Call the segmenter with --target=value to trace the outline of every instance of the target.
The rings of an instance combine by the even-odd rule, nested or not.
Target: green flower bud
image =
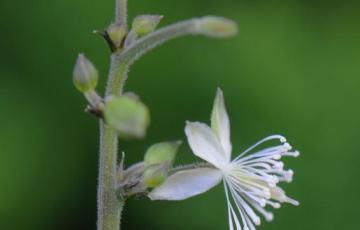
[[[132,29],[135,33],[138,38],[142,37],[154,31],[160,22],[163,17],[164,16],[158,15],[140,15],[142,16],[137,16],[134,20],[132,25]]]
[[[103,111],[105,120],[107,124],[117,130],[121,137],[130,138],[134,137],[141,138],[145,136],[146,130],[150,123],[150,117],[148,108],[141,102],[125,96],[118,97],[113,97],[108,100]]]
[[[158,186],[164,182],[167,177],[169,169],[169,163],[167,162],[164,163],[159,165],[154,165],[145,170],[143,176],[143,181],[145,185],[149,188],[153,188]]]
[[[156,144],[150,147],[145,154],[144,161],[145,165],[144,178],[144,182],[148,187],[153,188],[159,185],[164,182],[168,174],[169,169],[172,167],[174,161],[179,147],[182,141],[178,141],[176,142],[164,142]]]
[[[79,54],[73,73],[73,82],[75,86],[80,92],[84,93],[95,89],[97,85],[99,76],[98,72],[94,65],[82,54]]]
[[[197,27],[200,33],[210,37],[219,38],[230,37],[236,35],[238,31],[238,27],[236,23],[233,21],[222,17],[212,16],[205,16],[207,17],[200,18]]]
[[[112,42],[117,48],[121,46],[125,37],[127,33],[127,29],[126,26],[116,23],[113,24],[108,27],[107,32],[109,36],[109,37]]]
[[[152,165],[161,164],[164,162],[169,161],[170,165],[169,166],[171,167],[175,159],[178,149],[181,144],[181,141],[177,141],[175,142],[164,142],[155,144],[150,147],[146,152],[144,157],[145,167],[148,167]]]

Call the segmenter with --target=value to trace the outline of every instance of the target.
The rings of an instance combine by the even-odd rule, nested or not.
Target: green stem
[[[98,199],[98,217],[97,230],[119,230],[120,226],[121,212],[125,201],[119,199],[116,194],[116,174],[117,164],[116,166],[117,159],[118,137],[116,131],[108,126],[102,121],[100,121],[100,149],[99,172]]]
[[[100,121],[100,151],[98,197],[98,230],[120,230],[121,216],[122,211],[125,201],[117,196],[116,191],[117,165],[118,136],[115,130],[108,126],[102,121]],[[105,96],[122,94],[123,80],[126,77],[127,69],[126,65],[119,62],[119,53],[113,53],[111,59],[109,78]]]
[[[128,68],[127,64],[122,61],[121,56],[121,51],[116,51],[118,52],[113,53],[111,57],[111,64],[108,83],[106,91],[106,96],[111,95],[121,95],[122,91],[123,84],[127,77],[127,72]]]
[[[115,0],[115,19],[117,23],[125,25],[127,24],[127,0]]]
[[[200,19],[191,19],[176,23],[157,30],[139,39],[135,42],[123,50],[121,56],[119,57],[121,62],[126,63],[130,65],[139,58],[146,53],[157,46],[165,42],[175,38],[190,34],[200,34],[199,27],[198,29],[197,25]]]

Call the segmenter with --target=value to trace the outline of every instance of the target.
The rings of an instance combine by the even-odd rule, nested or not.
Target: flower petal
[[[148,196],[153,200],[183,200],[197,195],[205,192],[209,190],[220,182],[222,178],[222,174],[220,170],[213,168],[198,168],[188,170],[180,171],[168,177],[165,182],[161,185],[155,188]]]
[[[224,98],[222,90],[219,87],[217,90],[216,96],[213,107],[211,118],[211,127],[214,132],[219,140],[226,154],[228,161],[229,159],[230,162],[232,149],[230,137],[230,124],[228,115],[225,106]]]
[[[205,124],[198,122],[187,122],[185,129],[185,132],[187,136],[189,144],[194,154],[199,157],[209,162],[220,169],[221,169],[231,162],[227,158],[225,153],[219,141],[216,137],[213,131]]]

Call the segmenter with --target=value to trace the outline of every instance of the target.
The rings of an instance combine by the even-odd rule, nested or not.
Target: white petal
[[[220,143],[211,129],[205,124],[198,122],[187,122],[185,129],[185,132],[187,136],[189,144],[194,154],[199,157],[209,162],[220,169],[228,165],[230,161],[228,160],[224,151]]]
[[[209,190],[215,186],[220,182],[222,178],[222,174],[220,170],[216,169],[208,168],[197,168],[188,170],[180,171],[168,177],[165,182],[161,185],[155,188],[148,196],[153,200],[183,200],[197,195],[205,192]]]
[[[224,98],[222,90],[219,87],[217,90],[216,96],[213,107],[211,118],[211,127],[215,133],[221,144],[227,156],[228,160],[232,159],[231,158],[231,155],[232,149],[230,137],[230,124],[228,115],[225,106]]]

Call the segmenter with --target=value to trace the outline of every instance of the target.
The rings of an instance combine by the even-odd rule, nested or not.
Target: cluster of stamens
[[[280,203],[286,202],[295,205],[300,204],[296,201],[286,196],[285,191],[276,185],[280,182],[291,182],[293,177],[293,170],[284,170],[284,163],[280,160],[284,156],[290,156],[295,157],[299,156],[299,151],[292,151],[291,145],[287,143],[285,138],[281,136],[275,135],[266,138],[260,141],[245,151],[228,164],[228,167],[223,168],[225,189],[228,205],[230,226],[236,225],[236,229],[255,229],[254,225],[260,225],[260,219],[254,211],[255,210],[263,215],[267,221],[273,220],[273,214],[263,209],[268,205],[274,208],[280,208]],[[249,154],[251,151],[261,144],[274,139],[278,139],[281,143],[280,145],[263,149],[257,152]],[[241,228],[240,222],[234,209],[233,202],[242,220],[243,228]],[[231,193],[232,201],[229,199]]]

